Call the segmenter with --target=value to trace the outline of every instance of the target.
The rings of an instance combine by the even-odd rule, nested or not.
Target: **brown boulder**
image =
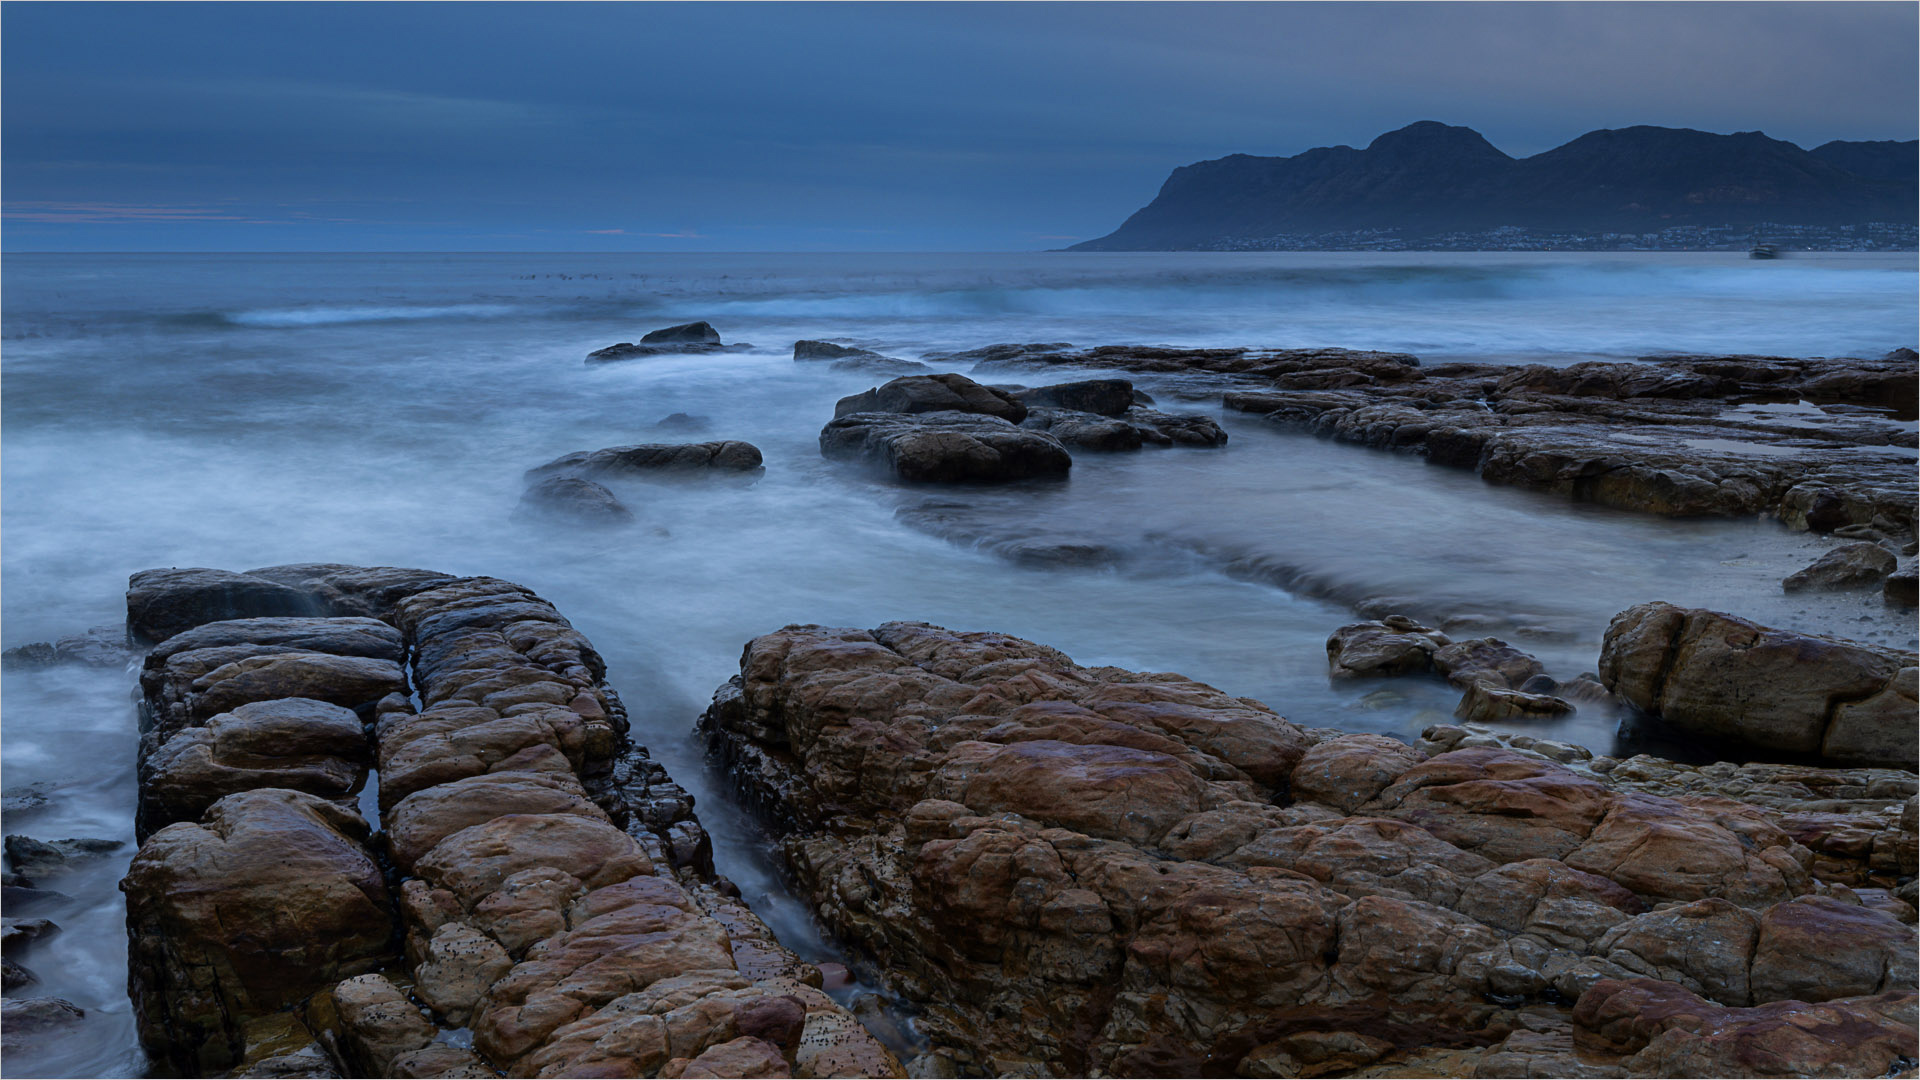
[[[1751,963],[1753,998],[1756,1003],[1789,999],[1812,1002],[1914,989],[1916,978],[1916,936],[1913,928],[1884,913],[1827,897],[1805,896],[1772,908],[1761,917]]]
[[[244,704],[176,734],[145,760],[140,794],[140,826],[144,833],[174,822],[197,820],[213,803],[230,794],[262,787],[293,789],[332,799],[356,793],[365,782],[371,751],[362,723],[349,708],[305,698],[282,698]]]
[[[1785,592],[1863,589],[1878,585],[1897,568],[1897,557],[1879,544],[1867,542],[1843,544],[1827,552],[1812,563],[1784,579],[1782,585]]]
[[[1407,617],[1395,615],[1380,621],[1342,626],[1329,637],[1326,644],[1330,675],[1335,679],[1413,674],[1432,670],[1435,651],[1453,644],[1446,635],[1437,630],[1419,625]]]
[[[127,897],[134,993],[142,1040],[152,1054],[184,1072],[222,1071],[238,1061],[245,1047],[239,1024],[248,1017],[276,1011],[325,986],[389,962],[393,920],[383,875],[361,844],[368,830],[357,815],[310,794],[263,788],[229,796],[212,806],[202,824],[177,823],[152,834],[134,858],[122,887]]]
[[[1911,768],[1920,751],[1910,670],[1915,666],[1914,654],[1836,639],[1772,629],[1724,614],[1652,602],[1617,614],[1607,631],[1600,662],[1601,681],[1629,704],[1678,728],[1781,750],[1820,755],[1843,762]]]

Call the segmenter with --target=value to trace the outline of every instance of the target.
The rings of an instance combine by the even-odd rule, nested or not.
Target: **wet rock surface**
[[[861,463],[912,483],[997,483],[1034,478],[1063,476],[1071,469],[1072,457],[1061,443],[1050,435],[1022,428],[1000,417],[967,412],[933,412],[914,414],[887,412],[855,412],[834,418],[822,431],[819,444],[824,457]]]
[[[839,418],[858,413],[885,413],[914,414],[954,412],[992,416],[1017,424],[1026,417],[1027,406],[1009,393],[977,383],[963,375],[947,373],[897,378],[865,392],[840,399],[835,408],[835,417]]]
[[[1859,589],[1879,586],[1897,567],[1897,557],[1879,544],[1862,542],[1842,545],[1827,552],[1810,565],[1784,579],[1782,584],[1785,591]]]
[[[763,463],[760,450],[750,443],[734,440],[681,444],[641,444],[570,453],[529,471],[526,475],[530,481],[550,477],[573,477],[593,481],[615,478],[675,477],[713,473],[759,473]]]
[[[1082,350],[1056,346],[997,346],[950,356],[991,369],[1054,364],[1205,375],[1230,408],[1340,441],[1422,454],[1436,464],[1476,469],[1487,481],[1552,491],[1581,500],[1666,515],[1772,515],[1796,527],[1825,533],[1855,523],[1905,537],[1914,529],[1913,431],[1885,420],[1913,418],[1915,364],[1894,356],[1877,360],[1761,357],[1652,357],[1641,363],[1584,363],[1565,367],[1452,364],[1422,368],[1413,357],[1334,350],[1173,349],[1121,346]],[[1828,411],[1797,406],[1800,401],[1826,404]]]
[[[593,525],[617,525],[631,522],[635,515],[612,491],[597,482],[570,475],[550,475],[536,481],[527,488],[515,512],[516,519],[543,518]]]
[[[819,916],[898,992],[918,1005],[941,1067],[963,1074],[1114,1075],[1678,1075],[1881,1073],[1914,1054],[1912,926],[1815,870],[1830,867],[1782,823],[1814,811],[1790,789],[1878,792],[1882,812],[1912,774],[1805,769],[1798,776],[1652,772],[1547,741],[1437,728],[1421,747],[1291,724],[1262,707],[1175,675],[1080,667],[1055,650],[1016,638],[895,622],[872,630],[795,626],[754,640],[700,725],[715,755],[776,834],[787,866]],[[1794,808],[1738,802],[1742,790]],[[1755,1065],[1777,1052],[1791,1067]],[[1632,1010],[1628,991],[1654,995]]]
[[[695,322],[654,330],[643,336],[639,343],[622,342],[588,353],[586,363],[593,364],[638,359],[667,355],[683,355],[693,353],[714,353],[749,350],[754,346],[745,343],[723,344],[717,330],[706,322]]]
[[[1637,709],[1675,727],[1779,750],[1818,755],[1836,762],[1911,768],[1920,752],[1916,734],[1916,659],[1913,653],[1765,627],[1730,615],[1657,602],[1633,607],[1615,617],[1604,638],[1599,673],[1607,688]]]
[[[550,604],[514,583],[403,570],[312,564],[232,575],[300,592],[311,610],[355,612],[337,617],[239,619],[184,629],[146,660],[141,808],[147,836],[126,879],[134,993],[142,1040],[156,1059],[185,1074],[459,1076],[528,1075],[721,1075],[741,1067],[766,1075],[902,1075],[897,1058],[818,988],[820,973],[788,952],[713,872],[710,847],[686,792],[626,737],[625,709],[604,679],[604,661]],[[379,793],[355,797],[373,764]],[[472,1048],[448,1042],[459,1028],[472,1029]]]

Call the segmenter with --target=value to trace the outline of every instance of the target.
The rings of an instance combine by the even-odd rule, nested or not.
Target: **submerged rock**
[[[1041,477],[1064,476],[1071,467],[1071,457],[1059,441],[1046,434],[1024,429],[996,416],[964,412],[934,412],[911,415],[894,412],[861,412],[838,416],[821,431],[820,444],[823,456],[866,463],[886,470],[903,480],[918,483],[994,483]]]
[[[641,444],[570,453],[528,471],[526,475],[529,480],[561,476],[597,481],[613,478],[642,478],[734,473],[762,473],[762,454],[756,446],[745,441],[727,440],[681,444]]]
[[[52,643],[37,642],[8,649],[0,654],[0,666],[8,669],[42,667],[70,663],[93,667],[121,667],[129,661],[131,651],[125,626],[103,626],[92,628],[82,633],[63,637]]]
[[[1859,542],[1840,546],[1829,551],[1809,565],[1784,579],[1782,584],[1785,591],[1862,589],[1878,585],[1896,569],[1898,560],[1894,554],[1877,543]]]
[[[36,881],[65,872],[77,864],[97,860],[122,848],[124,844],[117,840],[93,838],[62,839],[49,842],[15,834],[4,837],[4,846],[9,864],[14,872]]]
[[[541,515],[594,525],[624,524],[633,520],[634,515],[609,489],[593,481],[570,475],[549,475],[531,484],[523,495],[515,516],[520,519]]]
[[[711,427],[711,420],[707,417],[678,412],[663,417],[652,426],[655,430],[675,432],[699,432],[707,430]]]
[[[1763,626],[1729,615],[1657,602],[1640,605],[1616,615],[1605,634],[1599,673],[1607,688],[1641,711],[1683,730],[1743,741],[1775,750],[1818,755],[1837,762],[1912,768],[1920,751],[1920,734],[1916,730],[1916,654]]]

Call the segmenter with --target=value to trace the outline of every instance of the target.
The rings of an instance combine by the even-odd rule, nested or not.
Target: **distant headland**
[[[1761,241],[1791,248],[1835,250],[1914,250],[1917,244],[1916,203],[1920,201],[1920,141],[1831,141],[1811,150],[1755,132],[1724,134],[1650,126],[1597,130],[1533,157],[1511,158],[1470,128],[1425,120],[1380,136],[1365,148],[1320,147],[1289,157],[1234,155],[1176,168],[1153,200],[1111,234],[1067,248],[1072,251],[1230,250],[1741,250]]]

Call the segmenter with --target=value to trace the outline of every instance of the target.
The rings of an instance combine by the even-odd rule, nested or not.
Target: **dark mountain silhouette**
[[[1764,223],[1819,226],[1916,222],[1916,142],[1831,142],[1812,152],[1755,131],[1729,135],[1647,126],[1593,131],[1557,148],[1522,160],[1505,155],[1472,129],[1425,121],[1382,135],[1362,151],[1344,146],[1317,148],[1288,158],[1235,155],[1175,169],[1155,199],[1111,234],[1068,250],[1169,250],[1227,246],[1247,239],[1382,230],[1409,237],[1516,227],[1524,230],[1641,233],[1683,225],[1722,226]]]

